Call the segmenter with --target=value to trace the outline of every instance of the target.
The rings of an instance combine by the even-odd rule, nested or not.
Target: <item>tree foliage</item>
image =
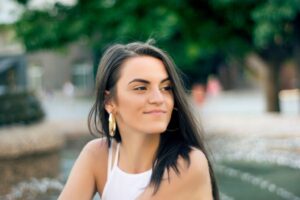
[[[150,38],[155,38],[159,46],[168,51],[175,60],[179,67],[199,80],[204,80],[207,75],[215,71],[220,63],[224,63],[228,57],[243,57],[248,51],[257,51],[267,62],[275,59],[279,62],[289,56],[298,40],[299,26],[300,0],[242,0],[213,0],[209,1],[203,0],[168,0],[164,1],[152,0],[139,1],[135,0],[88,0],[90,1],[80,0],[73,6],[68,6],[56,3],[52,9],[44,10],[27,10],[20,21],[16,23],[16,30],[28,50],[32,51],[44,48],[56,48],[79,39],[87,40],[97,56],[108,44],[119,42],[124,43],[139,40],[144,41]],[[17,0],[25,5],[28,1]]]
[[[259,6],[253,11],[252,16],[255,22],[254,32],[253,30],[254,43],[257,47],[264,48],[272,44],[279,45],[283,44],[287,44],[291,45],[294,41],[295,31],[298,27],[296,26],[298,25],[295,20],[299,18],[300,6],[300,1],[298,0],[278,1],[280,0],[270,0],[272,1],[267,1],[263,3]]]
[[[210,73],[229,55],[234,54],[241,54],[250,48],[250,43],[251,37],[250,30],[244,30],[245,25],[251,23],[247,17],[243,17],[244,9],[234,12],[236,16],[228,16],[234,8],[217,1],[192,1],[170,0],[166,1],[148,0],[143,1],[129,0],[125,1],[119,0],[103,0],[105,1],[91,0],[87,1],[79,0],[77,4],[73,6],[67,6],[57,3],[51,10],[27,10],[24,14],[20,21],[16,23],[16,29],[19,36],[23,41],[28,51],[32,51],[44,48],[57,48],[76,40],[81,39],[87,40],[95,52],[101,52],[103,48],[112,43],[119,42],[124,43],[137,40],[145,41],[150,38],[155,38],[159,46],[168,51],[182,69],[200,79],[204,79]],[[221,6],[225,7],[224,11]]]

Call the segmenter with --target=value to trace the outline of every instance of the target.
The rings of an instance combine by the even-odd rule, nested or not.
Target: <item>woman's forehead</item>
[[[140,56],[136,57],[133,57],[128,59],[122,64],[122,68],[120,76],[120,79],[122,79],[125,81],[130,81],[133,79],[143,79],[151,81],[160,81],[167,78],[169,76],[164,65],[162,61],[154,57],[148,56]]]

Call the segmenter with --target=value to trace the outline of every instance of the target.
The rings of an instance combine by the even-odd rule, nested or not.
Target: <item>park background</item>
[[[56,199],[68,175],[70,169],[82,146],[93,137],[87,131],[87,116],[94,99],[94,79],[101,54],[110,44],[143,41],[153,38],[157,46],[167,51],[184,74],[183,78],[192,103],[205,131],[205,139],[211,152],[220,188],[222,199],[283,199],[300,200],[300,91],[300,0],[294,0],[197,0],[168,0],[164,1],[110,0],[0,0],[0,178],[0,199]]]

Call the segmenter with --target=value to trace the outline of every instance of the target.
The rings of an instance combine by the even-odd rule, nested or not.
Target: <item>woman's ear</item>
[[[105,93],[105,110],[109,113],[113,112],[115,106],[111,97],[110,92],[106,90]]]

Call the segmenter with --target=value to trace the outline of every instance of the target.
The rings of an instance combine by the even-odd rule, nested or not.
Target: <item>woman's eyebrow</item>
[[[134,82],[141,82],[147,84],[151,83],[150,82],[146,80],[142,79],[134,79],[127,84],[130,84]]]
[[[168,81],[170,81],[170,78],[168,77],[164,79],[160,82],[162,83]]]
[[[150,81],[143,79],[134,79],[128,83],[128,85],[134,82],[141,82],[146,84],[150,84]],[[170,81],[169,77],[168,77],[164,79],[160,82],[162,83],[168,81]]]

